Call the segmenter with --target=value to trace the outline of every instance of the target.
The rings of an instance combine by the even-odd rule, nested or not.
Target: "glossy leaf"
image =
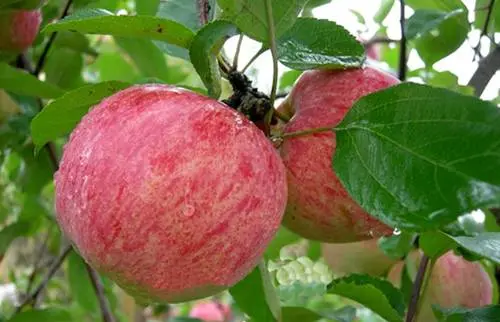
[[[45,309],[36,309],[22,312],[15,315],[7,321],[10,322],[63,322],[74,322],[74,321],[71,315],[67,310],[56,308],[49,308]]]
[[[282,317],[283,321],[292,322],[314,322],[325,317],[307,308],[303,307],[283,307],[282,312]]]
[[[115,41],[119,47],[121,47],[130,57],[141,72],[142,75],[146,77],[152,77],[167,81],[169,80],[169,70],[167,65],[167,61],[165,56],[157,46],[155,46],[151,40],[143,39],[138,39],[119,37],[115,37]]]
[[[497,264],[500,264],[500,233],[490,232],[486,232],[473,237],[463,236],[450,236],[456,243],[469,251],[481,256],[489,259]]]
[[[86,314],[90,314],[96,318],[95,314],[99,312],[99,306],[95,292],[88,275],[84,260],[75,252],[71,252],[68,256],[67,262],[68,264],[68,280],[71,292],[72,295],[78,304],[84,309]]]
[[[180,47],[188,48],[193,36],[192,31],[180,24],[174,21],[162,18],[145,16],[117,16],[105,10],[97,9],[86,9],[77,12],[55,23],[50,24],[44,28],[43,32],[51,32],[64,30],[71,31],[76,31],[88,34],[97,34],[127,37],[150,39],[161,40]]]
[[[130,84],[116,81],[111,81],[92,85],[87,85],[67,93],[63,96],[47,105],[33,120],[31,124],[31,129],[33,141],[37,147],[39,149],[48,142],[69,133],[86,113],[90,107],[116,92],[130,86]]]
[[[331,21],[312,18],[299,18],[290,30],[287,31],[278,41],[278,58],[281,63],[288,67],[298,70],[304,70],[318,68],[326,68],[330,69],[359,67],[365,59],[363,46],[344,28]]]
[[[63,94],[65,92],[56,86],[39,80],[35,77],[22,70],[12,67],[5,63],[0,63],[0,88],[22,95],[44,98],[55,98]]]
[[[388,256],[395,259],[400,259],[405,257],[409,252],[412,249],[416,236],[415,234],[407,232],[402,232],[399,234],[380,238],[377,243],[379,248]]]
[[[435,231],[437,232],[426,232],[420,235],[419,245],[424,252],[430,259],[435,260],[450,250],[455,248],[456,244],[449,237],[449,236],[441,232]]]
[[[439,321],[446,322],[497,322],[500,316],[500,305],[491,305],[483,307],[471,309],[465,308],[455,308],[449,309],[441,308],[437,306],[433,306],[434,313],[439,319]]]
[[[215,99],[219,98],[221,91],[221,78],[218,65],[217,56],[222,46],[227,38],[237,33],[237,29],[232,23],[219,20],[204,26],[195,36],[191,44],[189,51],[191,61],[208,90],[209,95]]]
[[[229,292],[233,298],[237,306],[252,319],[256,321],[268,322],[273,322],[278,320],[275,316],[277,312],[273,313],[274,309],[272,309],[267,299],[266,291],[268,283],[265,280],[269,278],[263,276],[263,272],[268,275],[267,271],[263,271],[262,264],[253,269],[254,270],[241,281],[229,289]]]
[[[500,173],[496,170],[500,165],[500,112],[495,105],[475,98],[428,86],[406,83],[366,96],[355,103],[344,119],[337,127],[337,147],[333,163],[335,171],[350,194],[368,212],[391,226],[404,230],[433,230],[451,222],[460,215],[476,209],[500,204]]]
[[[367,275],[354,274],[347,277],[335,280],[329,285],[328,293],[335,294],[351,299],[361,304],[375,312],[388,321],[393,322],[402,322],[405,312],[405,303],[403,298],[403,294],[390,283],[384,280]]]
[[[271,27],[268,22],[266,4],[266,0],[216,0],[223,11],[222,17],[231,20],[241,30],[247,35],[255,40],[267,43],[269,42],[269,28]],[[278,38],[295,23],[297,17],[308,0],[273,0],[272,5],[273,17],[276,34]]]
[[[437,10],[420,9],[420,10],[415,11],[413,15],[407,20],[406,25],[406,33],[407,39],[412,39],[436,29],[439,25],[445,21],[463,13],[463,9],[459,9],[449,12],[445,12]]]

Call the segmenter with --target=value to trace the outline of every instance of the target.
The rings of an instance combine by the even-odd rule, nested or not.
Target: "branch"
[[[401,40],[397,39],[393,39],[386,37],[373,37],[373,38],[363,43],[363,44],[365,47],[369,47],[375,44],[380,43],[387,43],[385,44],[392,43],[397,43]]]
[[[208,23],[209,19],[210,5],[208,0],[197,0],[197,7],[199,15],[199,19],[201,26],[202,26]]]
[[[399,70],[399,79],[402,81],[406,80],[407,62],[407,45],[405,27],[405,2],[404,0],[400,0],[400,22],[401,36],[400,47]]]
[[[24,301],[16,308],[16,313],[20,312],[22,308],[31,303],[35,303],[41,293],[46,287],[51,278],[52,278],[59,269],[66,257],[68,256],[72,249],[72,245],[68,245],[64,247],[61,253],[52,263],[47,273],[41,283],[37,287],[33,293],[24,299]]]
[[[101,310],[102,318],[102,322],[114,322],[116,321],[112,313],[110,308],[109,303],[104,292],[104,288],[101,280],[97,272],[87,264],[85,264],[88,273],[97,296]]]
[[[30,294],[32,286],[36,276],[39,272],[41,266],[40,264],[42,260],[46,250],[47,244],[49,240],[51,229],[49,228],[44,238],[43,242],[38,251],[33,265],[33,270],[30,275],[28,279],[28,284],[26,288],[26,294]]]
[[[480,97],[491,79],[500,68],[500,47],[496,47],[490,54],[480,61],[477,69],[470,80],[468,85],[474,88],[476,96]]]
[[[45,46],[37,64],[33,72],[33,75],[37,77],[43,69],[45,64],[48,53],[51,47],[54,42],[57,35],[57,32],[53,32],[50,36],[49,40]],[[68,12],[73,0],[68,0],[62,14],[61,15],[59,19],[60,20],[67,16]]]
[[[410,301],[406,318],[406,322],[412,322],[416,315],[417,314],[418,304],[422,287],[424,280],[425,274],[427,270],[427,266],[429,262],[429,257],[423,254],[420,262],[416,278],[413,287]]]

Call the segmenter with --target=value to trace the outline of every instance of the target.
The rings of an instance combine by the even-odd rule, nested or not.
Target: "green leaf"
[[[206,25],[196,34],[191,44],[189,51],[191,61],[208,90],[209,95],[217,100],[221,93],[221,78],[218,65],[217,56],[226,39],[231,36],[235,35],[237,33],[237,29],[232,23],[219,20]]]
[[[82,71],[84,63],[82,53],[66,48],[58,48],[51,51],[47,58],[46,64],[44,69],[46,76],[46,81],[67,90],[73,89],[83,85]]]
[[[455,248],[457,246],[451,238],[447,235],[441,232],[436,231],[434,232],[426,232],[420,235],[419,245],[424,252],[430,259],[435,260],[450,250]]]
[[[160,0],[135,0],[135,5],[137,14],[140,15],[149,15],[153,16],[156,15],[158,8],[159,8]]]
[[[283,73],[279,81],[279,87],[278,87],[280,91],[290,91],[295,82],[302,73],[302,71],[291,70]]]
[[[49,157],[47,150],[42,150],[35,156],[33,149],[34,148],[31,144],[23,147],[20,153],[24,161],[24,165],[19,184],[22,188],[22,191],[28,194],[34,195],[38,195],[48,182],[53,179],[53,172],[52,174],[53,165]]]
[[[415,10],[422,9],[435,9],[448,12],[452,11],[459,8],[466,9],[465,5],[463,4],[462,0],[406,0],[406,5],[408,5]]]
[[[9,319],[8,322],[35,322],[33,321],[40,322],[74,322],[74,321],[71,315],[67,310],[56,308],[48,308],[46,309],[40,309],[27,311],[16,314],[13,318]]]
[[[90,46],[90,42],[86,36],[79,33],[72,32],[68,31],[63,31],[58,33],[55,41],[54,42],[54,46],[60,48],[64,48],[71,49],[77,52],[81,52],[95,56],[97,56],[97,52]]]
[[[452,239],[458,244],[469,251],[475,254],[489,259],[497,264],[500,264],[500,233],[492,232],[486,232],[473,237],[463,236],[448,236]]]
[[[0,230],[0,259],[4,255],[11,243],[17,238],[26,235],[29,231],[30,226],[28,222],[20,221],[9,225],[5,227]]]
[[[98,103],[103,99],[118,91],[130,86],[130,84],[116,81],[110,81],[97,84],[87,85],[69,92],[58,99],[53,101],[49,104],[32,120],[31,129],[33,141],[38,149],[50,141],[58,138],[72,131],[80,120],[87,112],[90,107]]]
[[[452,309],[441,308],[436,305],[433,308],[435,314],[439,319],[439,321],[446,322],[497,322],[500,315],[500,305],[493,305],[470,309],[466,308],[450,308]]]
[[[89,66],[89,70],[97,74],[100,81],[113,81],[113,80],[133,83],[140,77],[139,73],[131,61],[124,58],[124,55],[117,51],[111,52],[101,53],[93,64]]]
[[[1,10],[8,9],[34,9],[40,7],[41,1],[42,0],[2,0],[2,3],[0,3],[0,8]]]
[[[281,63],[288,67],[298,70],[304,70],[318,68],[326,68],[330,69],[359,67],[363,62],[365,58],[365,51],[362,45],[344,28],[331,21],[312,18],[299,18],[290,30],[278,39],[278,58]]]
[[[142,75],[146,77],[153,77],[165,81],[169,81],[169,71],[165,56],[156,45],[155,46],[151,40],[143,39],[138,39],[119,37],[115,37],[115,41],[119,47],[120,47],[131,57],[135,64],[141,72]]]
[[[311,310],[304,307],[282,307],[282,317],[283,321],[292,322],[314,322],[325,317]]]
[[[237,306],[253,320],[261,322],[272,322],[277,321],[275,309],[272,309],[267,298],[266,292],[269,292],[269,288],[272,284],[269,286],[269,275],[265,266],[261,263],[258,267],[254,268],[250,274],[248,275],[241,281],[229,289],[229,292],[233,298]],[[274,293],[272,296],[277,297]],[[264,273],[267,276],[263,276]]]
[[[445,21],[463,13],[463,9],[459,9],[449,12],[445,12],[437,10],[420,9],[420,10],[415,11],[413,15],[408,19],[405,26],[407,39],[411,40],[412,39],[430,32],[438,27],[442,23]]]
[[[269,42],[268,33],[270,27],[268,21],[265,0],[216,0],[223,11],[222,17],[230,20],[237,25],[239,29],[243,31],[248,36],[256,40],[267,44]],[[272,7],[276,36],[278,38],[295,23],[298,15],[308,0],[272,0]]]
[[[384,280],[367,275],[354,274],[347,277],[335,280],[328,286],[328,293],[335,294],[348,298],[357,302],[372,310],[383,318],[391,322],[402,322],[405,312],[405,303],[403,298],[403,294],[390,283]]]
[[[39,80],[35,77],[22,70],[12,67],[5,63],[0,62],[0,87],[7,90],[18,94],[43,98],[55,98],[63,94],[65,92],[56,86]]]
[[[395,0],[382,0],[382,2],[377,12],[374,17],[374,21],[380,24],[383,22],[391,10],[394,5]]]
[[[416,237],[415,234],[407,232],[402,232],[398,235],[392,235],[387,237],[383,237],[379,239],[377,243],[379,248],[388,256],[395,259],[400,259],[407,255],[412,248]]]
[[[474,95],[474,89],[469,86],[463,86],[459,84],[458,76],[449,71],[439,72],[433,69],[432,70],[424,68],[414,70],[409,73],[409,76],[417,76],[421,78],[427,84],[432,86],[445,88],[451,90],[464,94],[469,95]]]
[[[117,16],[107,11],[99,9],[86,9],[77,12],[55,23],[50,24],[44,28],[43,32],[50,32],[66,30],[90,34],[107,34],[117,36],[161,40],[180,47],[188,48],[193,36],[192,31],[180,24],[174,21],[157,17],[143,16]]]
[[[488,11],[488,7],[492,0],[476,0],[475,5],[475,18],[473,23],[476,29],[483,30],[485,24]],[[491,33],[492,32],[496,32],[500,31],[500,3],[497,1],[493,2],[493,7],[488,27],[487,32]]]
[[[84,260],[75,252],[71,252],[68,257],[67,264],[68,262],[68,280],[71,292],[71,294],[79,305],[89,314],[96,314],[99,309],[98,302],[87,271]]]
[[[298,241],[301,237],[292,232],[285,228],[286,227],[281,226],[278,232],[267,247],[265,253],[266,258],[275,259],[279,256],[281,248],[287,245],[292,244]]]
[[[447,90],[421,85],[405,83],[364,97],[357,101],[337,128],[337,147],[333,162],[336,173],[352,197],[369,213],[391,226],[404,230],[433,230],[451,222],[460,215],[482,207],[500,205],[500,172],[496,171],[500,164],[500,111],[495,105],[470,96],[461,95]]]

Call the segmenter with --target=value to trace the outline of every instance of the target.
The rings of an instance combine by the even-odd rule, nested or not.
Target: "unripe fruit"
[[[56,175],[56,201],[57,219],[62,229],[90,265],[106,274],[136,298],[172,302],[180,302],[212,295],[238,282],[255,266],[280,225],[286,202],[287,187],[284,168],[278,154],[262,132],[239,113],[214,100],[183,89],[165,85],[141,85],[124,90],[103,101],[89,112],[73,132],[66,146],[59,171]]]
[[[428,322],[437,321],[432,309],[433,304],[446,308],[462,307],[469,308],[476,308],[487,305],[492,304],[493,298],[493,287],[492,282],[488,274],[479,262],[470,262],[459,256],[454,255],[452,250],[442,256],[436,261],[431,274],[425,292],[421,297],[421,307],[416,322]],[[396,264],[391,271],[388,278],[397,286],[401,285],[400,284],[401,271],[404,265]],[[409,272],[416,272],[421,256],[419,252],[412,252],[406,262],[412,266]],[[410,274],[411,278],[414,279],[414,274]]]
[[[37,36],[42,19],[41,11],[39,9],[35,10],[11,10],[0,12],[0,51],[13,52],[21,52],[30,47]]]
[[[349,195],[332,169],[332,158],[336,145],[334,132],[322,132],[298,137],[285,138],[281,148],[281,153],[287,172],[289,195],[284,224],[288,228],[306,238],[331,243],[351,242],[369,239],[391,233],[391,229],[366,213]],[[295,114],[284,130],[287,133],[323,127],[334,127],[342,120],[355,101],[365,95],[398,83],[398,80],[390,75],[373,68],[368,68],[339,71],[316,70],[303,73],[279,110]]]
[[[189,314],[189,317],[199,319],[203,321],[212,322],[221,322],[228,321],[231,316],[231,311],[230,307],[226,304],[209,301],[211,302],[201,302],[194,305]]]
[[[357,242],[337,244],[322,244],[322,254],[325,261],[333,272],[338,276],[348,275],[353,273],[366,274],[377,276],[387,273],[389,269],[396,261],[385,254],[378,246],[376,239]]]

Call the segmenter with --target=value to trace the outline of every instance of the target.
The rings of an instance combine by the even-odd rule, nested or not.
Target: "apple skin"
[[[55,177],[57,219],[63,231],[90,265],[107,275],[140,301],[154,300],[174,303],[210,296],[238,282],[257,264],[267,245],[278,230],[286,204],[287,191],[285,170],[278,153],[260,130],[242,115],[219,102],[184,89],[166,85],[141,85],[128,88],[104,100],[87,114],[73,132],[65,148],[60,167]]]
[[[493,301],[493,287],[491,279],[486,271],[479,262],[470,262],[461,257],[454,254],[452,250],[438,258],[434,266],[424,295],[423,294],[421,307],[417,317],[416,322],[428,322],[437,321],[432,309],[432,303],[445,308],[461,307],[470,308],[476,308],[491,304]],[[413,281],[422,255],[418,250],[409,254],[409,258],[407,258],[407,268]],[[388,278],[395,286],[400,287],[401,272],[404,266],[402,261],[393,267],[389,273]]]
[[[211,302],[201,302],[194,305],[189,314],[189,317],[199,319],[203,321],[212,322],[221,322],[228,321],[231,315],[231,311],[230,307],[226,304],[209,301]]]
[[[330,243],[345,243],[370,239],[391,233],[392,229],[368,214],[350,197],[332,169],[332,157],[335,151],[335,134],[331,131],[285,139],[280,149],[281,156],[286,167],[289,192],[284,222],[286,227],[305,238]],[[356,100],[368,94],[399,83],[395,77],[371,67],[339,71],[316,70],[303,73],[297,81],[288,97],[284,100],[279,109],[288,115],[294,115],[283,131],[287,133],[322,127],[333,127],[341,121]]]
[[[40,9],[34,10],[11,10],[0,12],[0,51],[13,52],[17,53],[22,52],[32,45],[38,33],[40,25],[42,21],[42,15]]]
[[[377,245],[378,239],[373,239],[364,241],[338,244],[332,244],[322,243],[322,254],[325,261],[336,276],[342,276],[355,273],[379,276],[388,272],[391,266],[395,264],[397,260],[392,259],[383,252]]]

